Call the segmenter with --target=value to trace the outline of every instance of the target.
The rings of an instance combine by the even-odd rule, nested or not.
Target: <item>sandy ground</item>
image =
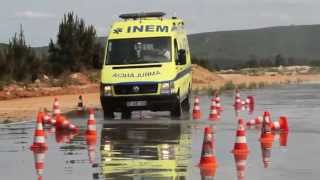
[[[46,108],[51,111],[54,96],[47,96],[45,97],[40,97],[28,98],[0,101],[0,122],[7,122],[5,123],[20,121],[30,120],[34,119],[38,110],[42,108]],[[59,97],[60,108],[62,112],[67,112],[76,109],[77,104],[79,95],[61,95],[56,97]],[[100,104],[99,93],[92,93],[83,95],[84,103],[86,107],[90,107],[99,108]]]
[[[98,84],[94,84],[87,88],[78,89],[74,88],[62,88],[57,91],[51,92],[50,96],[21,98],[9,100],[4,100],[0,101],[0,123],[7,123],[34,119],[37,111],[41,108],[46,108],[51,111],[54,96],[51,95],[56,95],[59,99],[62,112],[67,112],[75,109],[77,104],[79,94],[82,93],[84,100],[85,106],[90,107],[100,108],[99,89]],[[251,76],[239,74],[219,74],[211,72],[197,65],[193,65],[193,89],[206,89],[210,88],[214,89],[218,89],[231,80],[236,85],[242,84],[244,83],[248,85],[253,82],[258,84],[262,81],[265,85],[286,84],[290,83],[313,82],[320,82],[320,74],[300,75],[302,74],[291,75],[269,74],[257,76]],[[63,93],[68,94],[70,95],[63,95]]]

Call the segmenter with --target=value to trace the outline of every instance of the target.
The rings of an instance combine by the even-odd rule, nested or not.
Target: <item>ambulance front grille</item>
[[[134,94],[146,94],[155,93],[157,92],[158,84],[156,83],[149,83],[147,84],[119,84],[114,86],[115,94],[119,95]]]

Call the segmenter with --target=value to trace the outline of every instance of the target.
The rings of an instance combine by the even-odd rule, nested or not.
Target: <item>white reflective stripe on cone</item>
[[[200,98],[196,98],[195,101],[195,103],[199,103],[200,100],[198,99]]]
[[[246,160],[240,160],[238,161],[237,162],[237,166],[246,166]]]
[[[60,114],[61,113],[60,109],[55,109],[54,112],[54,114]]]
[[[196,106],[195,105],[194,110],[200,110],[200,106]]]
[[[89,116],[89,120],[94,120],[95,119],[94,114],[90,114]]]
[[[45,137],[43,136],[35,136],[34,142],[39,143],[45,143]]]
[[[277,130],[281,129],[280,128],[280,123],[277,121],[275,121],[274,124],[274,128]]]
[[[88,125],[88,129],[92,131],[92,130],[96,130],[96,125]]]
[[[36,163],[44,163],[45,155],[45,153],[36,153],[35,155],[35,159]]]
[[[43,127],[42,123],[37,123],[37,130],[43,130]]]
[[[244,136],[238,136],[236,139],[236,143],[246,143],[246,137]]]

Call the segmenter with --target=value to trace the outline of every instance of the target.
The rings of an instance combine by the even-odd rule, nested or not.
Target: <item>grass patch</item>
[[[7,119],[3,121],[3,124],[8,124],[14,122],[12,120],[8,119]]]
[[[248,83],[250,84],[246,87],[249,89],[254,89],[258,88],[258,84],[254,82],[250,82],[252,83]]]
[[[264,88],[266,86],[265,82],[259,82],[258,84],[258,88]]]
[[[247,87],[246,83],[242,83],[236,86],[238,87],[236,88],[241,89],[246,89]]]
[[[220,89],[220,91],[228,90],[232,90],[236,88],[235,84],[231,81],[229,81],[225,83],[224,86],[223,85]]]

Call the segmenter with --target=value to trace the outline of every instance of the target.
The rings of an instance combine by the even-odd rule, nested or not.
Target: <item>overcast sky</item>
[[[70,11],[74,12],[85,20],[87,24],[93,24],[96,28],[99,36],[105,36],[111,23],[115,20],[120,13],[130,12],[153,11],[163,11],[171,16],[175,15],[181,17],[185,20],[188,33],[195,33],[213,31],[244,29],[248,29],[281,25],[320,24],[320,0],[1,0],[0,13],[0,42],[8,42],[8,39],[18,30],[21,23],[24,29],[27,42],[34,46],[40,46],[47,45],[50,38],[55,39],[57,33],[58,25],[64,13]]]

